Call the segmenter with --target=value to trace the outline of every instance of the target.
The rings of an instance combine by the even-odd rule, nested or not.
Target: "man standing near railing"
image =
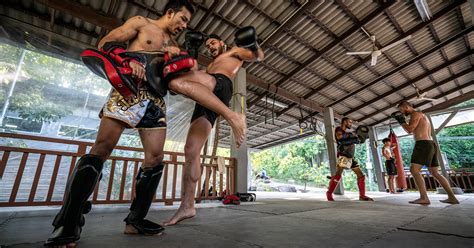
[[[125,128],[137,128],[144,148],[145,159],[136,179],[135,197],[132,201],[129,214],[125,219],[126,225],[124,233],[129,234],[136,234],[153,235],[158,234],[164,230],[161,225],[144,219],[150,207],[160,180],[164,166],[162,162],[164,144],[166,136],[166,112],[165,103],[162,96],[151,93],[152,88],[140,88],[140,93],[138,97],[124,99],[116,90],[112,90],[101,113],[101,121],[96,140],[89,153],[81,157],[76,165],[71,177],[68,181],[64,204],[53,221],[54,230],[44,245],[54,247],[73,247],[80,236],[85,220],[83,214],[88,199],[99,181],[103,165],[112,152]],[[145,51],[158,51],[167,52],[172,55],[178,54],[179,50],[173,37],[186,28],[194,10],[191,4],[185,0],[172,0],[165,7],[163,16],[156,20],[149,19],[141,16],[132,17],[121,26],[113,30],[98,43],[100,51],[108,50],[110,58],[119,54],[113,54],[115,49],[123,49],[123,46],[109,45],[114,42],[130,43],[126,47],[128,52]],[[133,78],[145,80],[145,66],[132,59],[126,62],[127,69],[132,71]],[[141,113],[141,118],[136,117]]]
[[[172,80],[169,84],[171,90],[177,93],[185,94],[193,88],[187,86],[200,82],[204,82],[224,104],[228,105],[233,94],[233,85],[232,80],[234,80],[239,70],[245,61],[261,61],[264,57],[263,51],[258,44],[257,32],[254,27],[249,26],[239,29],[235,34],[235,42],[237,46],[227,49],[227,46],[221,38],[214,34],[209,35],[205,44],[208,51],[214,59],[208,66],[205,71],[190,71]],[[184,182],[183,196],[179,209],[171,219],[164,224],[167,225],[174,225],[183,220],[194,217],[196,213],[195,207],[194,207],[196,184],[201,174],[200,153],[208,137],[219,114],[199,104],[196,104],[193,114],[185,145],[185,164],[183,175]],[[234,137],[237,140],[243,141],[242,137]]]
[[[438,149],[437,145],[433,140],[431,134],[431,128],[430,121],[425,114],[420,111],[416,111],[410,103],[405,100],[398,105],[399,111],[393,113],[392,115],[407,133],[413,133],[415,144],[411,159],[410,171],[414,178],[417,187],[420,193],[420,198],[408,203],[427,205],[431,203],[428,197],[425,182],[421,174],[421,169],[423,165],[428,166],[428,170],[441,185],[448,194],[448,199],[440,201],[444,203],[455,204],[459,204],[447,179],[438,172],[440,166],[437,155]],[[405,115],[410,115],[410,119],[409,123],[406,122]]]

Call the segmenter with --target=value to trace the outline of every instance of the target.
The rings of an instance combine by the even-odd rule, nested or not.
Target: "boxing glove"
[[[235,34],[235,40],[234,40],[237,46],[240,47],[252,50],[253,51],[257,51],[259,47],[257,34],[255,28],[252,26],[248,26],[238,30]]]

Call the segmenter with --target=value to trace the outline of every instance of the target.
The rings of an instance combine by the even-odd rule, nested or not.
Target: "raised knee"
[[[169,84],[169,88],[173,91],[177,93],[182,93],[182,94],[188,91],[188,84],[186,84],[183,80],[177,79],[172,79]]]

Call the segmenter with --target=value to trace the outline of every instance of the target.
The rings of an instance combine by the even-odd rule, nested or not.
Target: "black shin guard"
[[[103,162],[101,158],[95,155],[88,154],[81,157],[81,158],[77,163],[71,176],[67,183],[66,194],[63,205],[60,211],[56,216],[53,222],[54,230],[44,245],[56,245],[65,244],[76,241],[80,238],[80,233],[85,222],[83,214],[90,211],[90,205],[87,201],[94,190],[97,183],[100,179],[101,172],[103,167]]]
[[[160,225],[144,219],[147,214],[149,209],[151,205],[162,175],[164,165],[165,164],[161,163],[153,168],[145,170],[144,171],[141,167],[136,179],[135,196],[132,202],[129,215],[124,219],[127,225],[131,225],[138,230],[139,234],[152,235],[157,234],[163,231],[165,229]]]

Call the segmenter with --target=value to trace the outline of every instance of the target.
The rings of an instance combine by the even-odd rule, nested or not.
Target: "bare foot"
[[[168,226],[175,225],[181,221],[185,220],[186,219],[192,218],[196,215],[196,211],[194,207],[192,208],[179,208],[177,212],[174,215],[169,221],[162,223],[165,225],[163,226]]]
[[[410,204],[416,204],[425,205],[429,205],[430,203],[430,201],[428,200],[421,199],[417,199],[413,201],[409,201]]]
[[[228,120],[233,132],[237,147],[241,147],[240,146],[244,141],[247,129],[246,122],[246,118],[244,114],[235,112],[231,115],[233,116]]]
[[[445,200],[441,200],[439,201],[443,203],[454,204],[459,204],[459,202],[456,198],[452,199],[449,198]]]
[[[136,228],[131,225],[125,225],[124,234],[142,234],[142,233],[139,232]],[[163,233],[161,231],[160,233],[154,234],[143,234],[143,235],[147,236],[151,236],[160,235]]]

